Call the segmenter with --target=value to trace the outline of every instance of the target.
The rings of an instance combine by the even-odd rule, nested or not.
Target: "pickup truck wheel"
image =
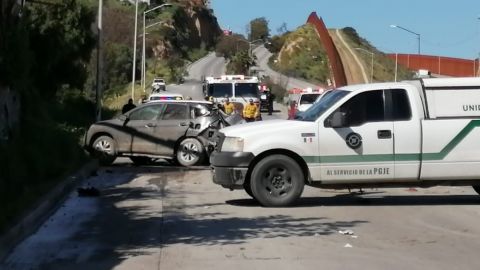
[[[474,189],[479,195],[480,193],[480,185],[476,185],[471,187]]]
[[[243,186],[245,191],[248,195],[254,199],[255,199],[254,195],[253,195],[251,187],[249,182],[245,182]]]
[[[300,167],[296,161],[291,158],[284,155],[273,155],[265,158],[258,163],[253,169],[250,182],[251,189],[254,196],[263,206],[272,207],[280,207],[290,205],[300,197],[303,191],[304,185],[304,175]]]
[[[187,138],[182,140],[177,149],[177,155],[176,153],[177,160],[181,165],[187,167],[201,164],[203,161],[205,155],[205,151],[203,146],[201,142],[194,138]]]
[[[116,146],[115,142],[112,137],[106,136],[100,136],[94,141],[92,145],[93,151],[93,156],[99,160],[100,164],[105,165],[111,165],[114,161],[116,158]]]

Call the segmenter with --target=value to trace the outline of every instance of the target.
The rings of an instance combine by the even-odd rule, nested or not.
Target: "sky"
[[[366,39],[378,49],[386,53],[417,53],[418,43],[417,35],[390,26],[397,25],[419,34],[421,38],[421,54],[454,57],[469,59],[478,58],[480,51],[480,0],[399,0],[395,1],[385,0],[238,0],[211,0],[211,5],[221,27],[237,33],[245,34],[249,22],[253,19],[264,16],[268,21],[272,36],[277,34],[277,29],[285,22],[288,30],[294,30],[305,23],[311,11],[316,11],[318,16],[323,18],[327,28],[337,28],[352,27],[356,29],[360,36]]]

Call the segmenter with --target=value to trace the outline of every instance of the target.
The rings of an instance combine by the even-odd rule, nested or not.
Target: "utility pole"
[[[102,101],[102,16],[103,4],[103,0],[99,0],[98,13],[98,22],[97,29],[98,33],[97,42],[97,49],[96,78],[96,121],[101,121]]]
[[[131,98],[134,99],[135,82],[136,60],[136,52],[137,38],[137,34],[138,14],[138,0],[135,0],[135,14],[134,33],[134,37],[133,56],[133,60],[132,67],[133,65],[132,72],[132,89]]]

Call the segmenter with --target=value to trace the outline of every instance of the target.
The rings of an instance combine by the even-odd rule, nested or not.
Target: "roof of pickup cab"
[[[399,87],[404,88],[412,85],[417,86],[419,82],[426,88],[453,88],[451,89],[467,87],[472,88],[476,88],[480,89],[480,77],[465,77],[463,78],[427,78],[397,82],[371,83],[373,84],[361,84],[344,86],[337,89],[348,91],[358,91],[372,89],[389,89]]]
[[[382,83],[362,84],[350,85],[337,88],[338,90],[351,91],[360,91],[364,90],[381,89],[388,89],[398,87],[406,87],[410,85],[412,85],[404,82],[384,82],[386,83]]]

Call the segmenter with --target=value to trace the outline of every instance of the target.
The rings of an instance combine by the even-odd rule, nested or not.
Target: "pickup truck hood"
[[[290,120],[268,120],[266,121],[262,121],[231,126],[220,130],[220,132],[224,133],[226,136],[248,138],[252,137],[267,136],[271,136],[277,134],[281,132],[289,132],[297,130],[299,131],[311,129],[313,122],[300,121]]]

